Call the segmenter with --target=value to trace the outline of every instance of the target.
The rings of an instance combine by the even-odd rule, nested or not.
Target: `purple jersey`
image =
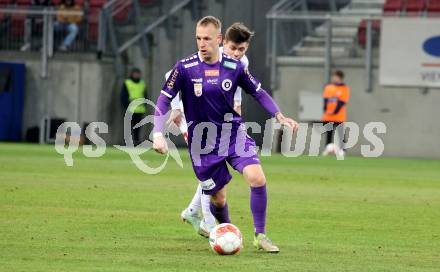
[[[218,62],[214,64],[208,64],[203,62],[199,54],[195,53],[189,57],[178,62],[174,67],[160,94],[157,104],[159,111],[156,111],[156,117],[167,112],[170,103],[180,89],[186,118],[188,124],[189,144],[191,145],[194,127],[203,122],[209,122],[213,124],[217,127],[217,136],[215,140],[211,139],[213,144],[218,148],[222,124],[227,123],[232,123],[232,135],[234,135],[242,122],[241,116],[235,112],[233,108],[234,94],[239,85],[246,93],[252,96],[273,116],[280,111],[278,107],[273,101],[271,97],[262,89],[259,81],[255,79],[244,65],[239,61],[235,60],[222,53]],[[164,120],[156,118],[155,123],[155,132],[161,132]],[[229,114],[229,118],[225,119],[225,114]]]

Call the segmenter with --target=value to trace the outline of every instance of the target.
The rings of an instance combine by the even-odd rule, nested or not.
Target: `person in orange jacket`
[[[82,16],[78,15],[66,15],[61,12],[66,11],[78,11],[78,12],[82,11],[82,7],[80,5],[76,4],[74,0],[64,0],[62,5],[60,6],[58,15],[57,16],[57,20],[54,25],[55,32],[59,32],[66,31],[68,33],[59,49],[61,51],[68,51],[71,45],[75,39],[79,31],[78,24],[82,21]]]
[[[324,124],[332,123],[332,129],[327,132],[326,143],[326,148],[322,155],[326,155],[331,152],[343,152],[343,146],[342,139],[339,140],[342,142],[335,144],[333,143],[334,139],[334,132],[337,127],[343,132],[343,124],[347,118],[346,110],[350,95],[350,89],[344,82],[344,74],[341,70],[337,70],[332,73],[331,83],[327,84],[324,89],[323,95],[324,105],[322,120]]]

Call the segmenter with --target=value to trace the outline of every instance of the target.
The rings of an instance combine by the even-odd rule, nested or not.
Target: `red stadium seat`
[[[84,6],[84,2],[86,1],[83,0],[75,0],[75,4],[82,6]]]
[[[24,35],[25,22],[27,15],[28,14],[18,13],[16,14],[11,15],[11,28],[10,28],[12,35],[19,37],[25,36]],[[22,8],[26,8],[32,5],[32,0],[16,0],[15,2],[18,7]]]
[[[88,12],[88,22],[91,23],[99,23],[99,16],[101,9],[99,8],[91,8]]]
[[[21,6],[28,6],[32,5],[32,0],[16,0],[16,5]]]
[[[0,13],[0,22],[1,22],[7,18],[6,14],[1,12]],[[3,8],[7,7],[0,4],[0,9]]]
[[[418,15],[422,13],[425,9],[425,0],[407,0],[406,8],[407,14],[416,15]]]
[[[89,41],[93,41],[96,42],[98,38],[98,24],[91,24],[89,23],[88,27],[87,38]]]
[[[108,0],[89,0],[89,6],[92,8],[103,7],[107,1]]]
[[[99,23],[99,16],[101,9],[99,8],[93,8],[95,9],[90,9],[88,13],[88,22],[91,23],[97,23],[95,24]]]
[[[0,9],[5,8],[9,7],[7,6],[13,3],[13,0],[0,0]],[[6,18],[6,14],[2,13],[0,13],[0,21]]]
[[[400,12],[403,10],[405,2],[404,0],[387,0],[384,5],[383,8],[384,15],[385,14],[391,14]]]
[[[22,36],[24,35],[24,31],[26,16],[26,14],[13,14],[11,17],[11,33],[15,36]]]
[[[99,22],[99,14],[101,10],[100,8],[95,8],[89,10],[88,18],[87,35],[88,40],[95,41],[96,41],[98,36]]]
[[[119,6],[114,6],[112,16],[113,14],[113,19],[117,22],[122,22],[127,20],[131,9],[132,9],[132,5],[130,4],[125,6],[121,5],[118,7]]]
[[[359,46],[364,47],[365,47],[366,43],[366,36],[367,20],[362,20],[358,28],[358,34],[357,32],[358,42]],[[379,20],[373,20],[372,23],[372,33],[373,45],[374,45],[378,44],[378,40],[381,26],[381,21]]]
[[[427,5],[427,11],[429,16],[440,16],[440,0],[429,0],[428,4]]]

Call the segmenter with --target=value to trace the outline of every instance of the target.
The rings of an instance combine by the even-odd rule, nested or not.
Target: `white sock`
[[[192,200],[191,201],[187,209],[190,213],[190,214],[194,215],[198,214],[201,208],[201,200],[202,190],[200,185],[198,185],[198,186]]]
[[[212,214],[210,210],[210,195],[207,195],[202,193],[201,200],[202,214],[203,212],[204,222],[208,225],[215,225],[215,218]]]

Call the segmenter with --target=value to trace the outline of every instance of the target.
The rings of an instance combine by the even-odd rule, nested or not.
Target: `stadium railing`
[[[191,8],[193,15],[197,9],[196,5],[198,1],[190,0],[168,1],[164,1],[160,3],[162,12],[156,14],[148,24],[142,18],[140,5],[147,1],[137,0],[124,0],[122,5],[121,0],[111,0],[104,5],[99,17],[98,43],[97,47],[99,56],[110,54],[115,57],[115,65],[117,76],[124,76],[126,66],[122,62],[122,56],[130,47],[139,44],[143,58],[147,58],[150,50],[147,39],[147,35],[163,24],[171,33],[171,22],[170,18],[185,7],[192,3]],[[123,9],[128,5],[134,6],[134,20],[135,32],[130,37],[122,37],[117,35],[114,22],[115,18],[114,11]]]
[[[275,55],[280,53],[290,55],[293,53],[294,45],[299,44],[305,36],[313,32],[315,28],[323,23],[307,16],[316,12],[327,14],[328,13],[337,13],[339,9],[348,4],[351,1],[340,0],[318,1],[296,0],[280,0],[267,12],[266,17],[267,21],[266,28],[266,65],[269,67],[276,67],[276,59]],[[276,89],[276,69],[271,69],[271,88]],[[293,19],[287,20],[283,17],[290,14],[299,14],[305,16],[300,19]],[[290,23],[295,21],[295,24]]]
[[[321,30],[325,28],[325,49],[323,61],[323,67],[325,82],[330,82],[331,71],[334,60],[332,50],[333,44],[333,29],[339,24],[356,20],[360,20],[356,36],[354,40],[356,52],[354,56],[347,57],[346,60],[350,58],[356,62],[363,61],[365,66],[365,90],[368,92],[372,91],[373,79],[372,73],[373,69],[373,60],[379,46],[381,30],[381,22],[383,18],[410,16],[427,17],[425,18],[439,17],[440,13],[440,0],[432,0],[421,10],[417,9],[416,14],[411,7],[401,6],[399,1],[389,1],[390,3],[385,2],[382,13],[378,14],[367,13],[363,14],[358,13],[354,14],[330,11],[324,12],[314,11],[310,11],[306,9],[290,9],[280,8],[269,11],[266,16],[268,29],[267,32],[267,64],[271,70],[270,76],[271,80],[271,89],[277,89],[278,82],[277,71],[279,64],[279,57],[288,56],[295,56],[290,49],[302,44],[303,40],[309,33],[313,34],[318,25]],[[303,31],[296,39],[290,40],[290,44],[280,46],[280,43],[285,42],[286,28],[286,24],[296,24],[297,29],[302,26]],[[301,2],[294,0],[285,0],[278,2]],[[416,6],[419,1],[414,1]],[[390,10],[395,5],[396,9]]]
[[[59,6],[62,1],[52,0],[52,6],[32,6],[32,1],[28,0],[0,0],[0,50],[41,52],[41,63],[42,67],[41,72],[41,78],[47,78],[47,63],[48,59],[54,56],[57,46],[61,44],[66,34],[67,33],[54,31],[54,24],[57,15],[61,14],[66,15],[77,15],[82,16],[82,21],[78,24],[79,28],[78,34],[68,52],[96,53],[98,48],[103,44],[98,44],[102,39],[101,34],[103,33],[100,29],[106,26],[111,22],[111,28],[114,31],[109,32],[112,38],[116,37],[117,33],[116,28],[121,27],[128,26],[134,22],[140,21],[140,5],[148,5],[152,0],[75,0],[76,4],[79,4],[82,8],[82,12],[72,11],[60,11]],[[105,24],[100,22],[103,18],[102,14],[104,14]]]
[[[79,11],[60,11],[53,7],[38,8],[28,7],[5,7],[0,9],[1,18],[0,25],[1,36],[0,43],[0,48],[8,50],[16,50],[25,46],[28,42],[33,44],[34,40],[40,44],[36,47],[41,53],[41,78],[47,78],[47,59],[52,57],[54,53],[54,47],[59,37],[54,36],[54,25],[55,17],[59,14],[66,16],[83,16],[85,12]]]
[[[99,11],[99,15],[93,17],[98,19],[93,22],[93,29],[94,36],[97,40],[97,50],[99,58],[101,58],[103,54],[109,54],[115,57],[115,68],[118,75],[124,75],[124,70],[120,55],[118,51],[119,45],[123,39],[118,34],[117,27],[117,23],[126,20],[129,13],[128,11],[133,11],[130,15],[131,23],[135,30],[135,34],[142,30],[143,26],[141,11],[141,1],[137,0],[109,0]],[[140,45],[141,51],[144,57],[146,56],[148,49],[148,44],[145,36],[143,36],[140,41]],[[109,51],[108,45],[110,45],[110,49]]]

